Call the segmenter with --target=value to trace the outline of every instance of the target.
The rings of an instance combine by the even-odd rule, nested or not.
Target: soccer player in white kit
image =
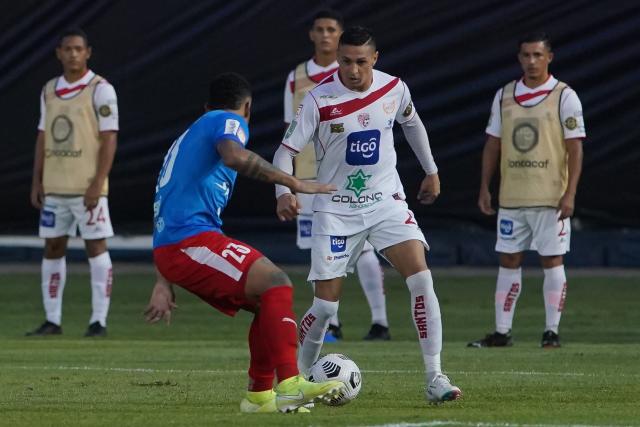
[[[335,184],[338,189],[337,193],[315,197],[313,207],[312,265],[308,279],[315,282],[315,297],[312,305],[299,323],[299,338],[301,346],[297,359],[300,371],[308,374],[310,367],[318,358],[328,320],[338,309],[343,277],[351,271],[367,239],[388,260],[405,279],[411,295],[411,312],[418,335],[426,370],[426,397],[431,403],[458,399],[462,393],[441,371],[442,325],[439,305],[425,257],[426,240],[405,200],[403,189],[397,171],[392,129],[395,121],[400,124],[426,175],[421,184],[418,197],[422,204],[431,204],[440,193],[440,183],[424,126],[413,106],[408,88],[400,79],[373,69],[378,57],[373,34],[363,27],[351,27],[341,35],[338,53],[339,70],[308,93],[274,158],[274,164],[288,173],[293,169],[293,157],[312,141],[317,159],[319,181]],[[278,202],[277,210],[280,220],[294,219],[297,214],[296,199],[284,187],[277,187]]]
[[[112,286],[112,265],[105,238],[113,236],[107,198],[108,190],[108,177],[116,150],[118,126],[118,113],[116,93],[112,85],[89,69],[86,63],[92,54],[86,35],[81,29],[72,29],[61,35],[56,54],[63,67],[63,75],[50,80],[43,89],[41,97],[41,112],[36,144],[31,195],[32,206],[40,210],[39,236],[45,239],[44,255],[42,262],[42,294],[46,317],[45,323],[26,335],[61,335],[62,300],[66,279],[66,249],[69,236],[75,236],[78,229],[84,240],[90,266],[92,297],[92,313],[85,337],[106,336],[106,324]]]
[[[327,77],[334,74],[338,67],[337,58],[338,41],[344,27],[342,15],[334,10],[321,10],[314,15],[308,36],[314,45],[314,57],[299,64],[288,75],[284,92],[284,121],[288,128],[293,119],[293,113],[301,103],[304,97],[310,90]],[[371,244],[367,242],[356,264],[359,279],[371,311],[371,327],[364,340],[390,340],[389,327],[386,309],[386,298],[384,293],[382,268]],[[296,245],[303,250],[311,249],[311,232],[313,211],[312,207],[314,195],[301,193],[296,195],[301,210],[296,219],[297,225]],[[294,175],[300,179],[316,179],[316,162],[313,146],[308,146],[295,160]],[[324,337],[325,342],[334,342],[342,337],[341,324],[337,314],[330,319],[327,332]]]
[[[576,192],[582,165],[582,139],[586,136],[581,103],[575,91],[551,75],[548,68],[553,56],[548,36],[543,33],[533,33],[520,40],[518,58],[524,74],[520,80],[510,82],[495,95],[486,132],[488,136],[483,152],[482,175],[478,205],[485,215],[495,215],[495,211],[491,206],[490,182],[499,164],[501,173],[496,250],[499,254],[500,265],[495,292],[495,331],[483,338],[469,343],[468,347],[504,347],[512,345],[511,329],[517,300],[522,289],[521,265],[525,249],[538,251],[544,272],[543,290],[545,307],[545,327],[541,341],[542,348],[560,348],[558,329],[566,297],[567,283],[562,257],[569,249],[571,228],[569,218],[573,215]]]

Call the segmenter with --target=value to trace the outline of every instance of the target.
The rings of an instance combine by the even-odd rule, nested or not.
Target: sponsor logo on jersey
[[[100,106],[98,110],[100,116],[105,117],[107,117],[111,115],[112,113],[111,109],[107,104]]]
[[[329,236],[330,240],[330,244],[331,252],[334,253],[338,253],[343,252],[346,250],[346,246],[347,238],[346,236]]]
[[[358,209],[365,208],[371,206],[376,203],[380,202],[383,198],[383,192],[375,192],[377,193],[365,194],[355,197],[352,195],[342,195],[336,194],[331,197],[331,201],[335,203],[348,204],[350,209]]]
[[[512,220],[505,219],[501,219],[500,221],[499,230],[500,228],[500,233],[504,236],[512,236],[513,232],[514,224]]]
[[[392,128],[394,123],[394,119],[393,118],[389,118],[387,121],[387,125],[386,127],[387,129],[391,129]]]
[[[78,150],[49,149],[45,149],[45,156],[46,158],[55,157],[69,157],[74,158],[81,157],[82,155],[82,149]]]
[[[285,134],[284,139],[288,139],[291,136],[295,129],[297,125],[297,121],[294,119],[290,124]]]
[[[402,115],[405,117],[409,117],[411,114],[413,110],[413,105],[411,100],[410,102],[404,110]]]
[[[575,117],[569,117],[565,120],[564,124],[567,129],[572,130],[576,129],[578,125],[577,121]]]
[[[312,236],[312,221],[310,220],[300,220],[299,223],[299,236],[303,238]]]
[[[240,127],[240,122],[234,119],[226,119],[225,124],[225,128],[224,133],[227,134],[231,134],[236,135],[237,132]]]
[[[370,115],[367,113],[362,113],[357,116],[357,119],[360,125],[364,128],[368,127],[368,126],[370,122]]]
[[[337,107],[333,107],[330,112],[329,115],[330,117],[337,116],[338,116],[342,114],[342,110],[341,109]]]
[[[371,165],[376,164],[379,160],[379,152],[380,138],[381,134],[378,129],[355,132],[348,135],[347,140],[346,163],[349,165]]]
[[[55,213],[50,211],[43,210],[42,212],[41,210],[40,221],[40,225],[44,227],[54,227],[55,225]]]
[[[354,192],[357,198],[367,189],[366,183],[370,179],[372,175],[366,175],[361,168],[355,173],[347,176],[347,184],[345,188]]]
[[[333,133],[340,133],[344,132],[344,123],[331,123],[330,126],[330,132]]]
[[[514,147],[520,152],[525,153],[533,149],[537,145],[538,141],[538,131],[535,126],[530,123],[522,123],[516,126],[515,125],[512,135],[512,142]]]
[[[395,100],[394,100],[390,102],[383,102],[382,105],[383,111],[388,114],[392,114],[395,110],[396,106]]]
[[[537,168],[546,169],[549,164],[549,159],[543,160],[514,160],[508,159],[508,168]]]
[[[303,109],[303,104],[300,104],[297,108],[295,115],[296,120],[300,115]]]

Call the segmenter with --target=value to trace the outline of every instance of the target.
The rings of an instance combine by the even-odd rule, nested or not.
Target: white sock
[[[522,288],[522,268],[512,269],[500,267],[497,280],[495,296],[495,315],[496,331],[502,334],[506,334],[511,330],[515,311],[516,304]]]
[[[333,302],[314,297],[313,304],[305,314],[299,324],[299,340],[300,346],[298,354],[298,369],[302,375],[307,376],[311,365],[318,359],[322,346],[326,329],[330,318],[338,312],[339,302]]]
[[[92,295],[92,314],[89,324],[93,323],[97,321],[104,327],[106,327],[106,320],[109,308],[112,285],[112,263],[110,257],[109,252],[105,252],[97,256],[89,259],[91,279]]]
[[[371,312],[371,323],[388,327],[388,322],[386,310],[386,298],[384,293],[383,280],[383,272],[379,260],[373,250],[363,251],[357,262],[357,271],[360,283],[367,299]]]
[[[415,274],[407,278],[406,282],[411,295],[411,310],[412,316],[417,332],[427,374],[428,382],[437,374],[441,372],[440,354],[442,349],[442,332],[441,317],[439,303],[434,290],[432,277],[429,269]]]
[[[61,319],[63,292],[66,281],[66,257],[55,259],[49,259],[43,258],[41,268],[41,283],[43,302],[46,315],[46,320],[57,325],[61,325]]]
[[[546,326],[545,330],[550,330],[557,334],[561,316],[565,301],[567,289],[565,270],[563,265],[544,270],[544,274],[543,291],[545,304],[546,320]]]
[[[332,325],[336,327],[340,327],[340,323],[339,318],[337,312],[336,313],[336,314],[332,316],[331,317],[329,320],[329,325]]]

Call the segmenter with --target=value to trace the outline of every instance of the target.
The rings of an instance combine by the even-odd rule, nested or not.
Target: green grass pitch
[[[539,341],[544,325],[541,277],[525,277],[514,324],[515,347],[504,349],[467,349],[464,344],[492,330],[494,276],[458,277],[433,272],[444,323],[443,368],[463,391],[463,400],[432,407],[424,401],[422,363],[409,313],[408,293],[402,279],[391,273],[385,279],[392,341],[371,343],[361,341],[369,326],[369,312],[359,284],[351,277],[345,284],[340,313],[346,340],[325,346],[324,352],[343,352],[355,360],[363,372],[363,390],[356,401],[339,409],[319,405],[309,414],[241,414],[238,406],[245,390],[248,359],[246,337],[250,316],[244,312],[231,320],[185,292],[178,290],[178,309],[170,326],[144,324],[141,314],[153,283],[153,273],[126,273],[116,270],[107,339],[82,338],[90,313],[88,274],[71,274],[66,285],[63,318],[64,336],[28,339],[22,335],[43,321],[37,266],[31,274],[4,274],[0,276],[0,426],[168,426],[344,426],[396,425],[401,426],[477,425],[496,426],[640,425],[640,281],[629,277],[572,277],[569,269],[569,292],[560,332],[564,346],[558,350],[540,350]],[[296,283],[296,315],[304,314],[312,295],[301,274],[290,274]]]

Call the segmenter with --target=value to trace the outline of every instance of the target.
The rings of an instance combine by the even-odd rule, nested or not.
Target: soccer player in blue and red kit
[[[286,274],[254,248],[223,234],[221,215],[232,193],[237,173],[262,181],[281,184],[301,193],[329,193],[335,190],[335,186],[299,180],[281,171],[259,156],[245,148],[249,138],[248,124],[251,104],[251,91],[248,82],[238,74],[226,73],[215,77],[211,83],[206,112],[174,142],[165,158],[157,183],[154,207],[154,232],[153,241],[157,280],[145,313],[147,321],[153,323],[163,319],[168,322],[176,301],[171,284],[180,286],[198,296],[213,307],[230,316],[243,309],[255,314],[249,333],[250,365],[248,373],[250,378],[248,391],[240,406],[242,412],[288,412],[307,411],[302,406],[315,400],[326,400],[336,396],[344,386],[341,382],[310,383],[299,375],[296,359],[297,341],[297,326],[292,308],[293,298],[292,284]],[[273,380],[277,376],[278,385],[273,390]]]

